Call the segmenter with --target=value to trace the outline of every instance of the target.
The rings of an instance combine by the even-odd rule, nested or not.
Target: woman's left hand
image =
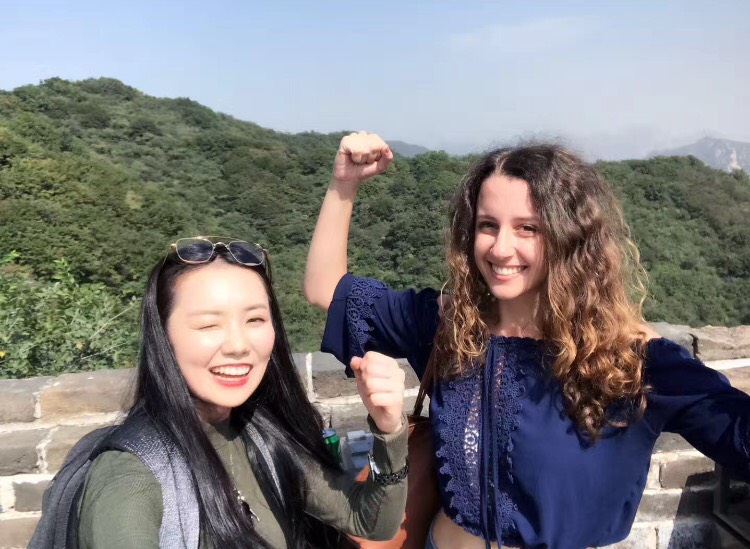
[[[402,416],[404,405],[405,373],[399,366],[395,359],[379,353],[370,351],[362,357],[353,357],[350,364],[355,374],[359,394],[373,421],[382,432],[388,434],[398,432],[403,426]]]

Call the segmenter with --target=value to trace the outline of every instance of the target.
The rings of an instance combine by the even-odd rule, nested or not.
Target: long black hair
[[[148,281],[141,312],[141,338],[134,408],[146,413],[159,431],[176,446],[188,463],[199,507],[202,534],[212,546],[224,548],[270,547],[254,529],[252,521],[237,504],[232,481],[203,428],[191,393],[178,365],[165,328],[173,307],[175,284],[180,276],[201,266],[182,263],[169,258],[154,267]],[[266,267],[249,267],[261,276],[267,292],[275,335],[273,351],[262,381],[248,400],[232,410],[231,422],[240,429],[250,421],[266,443],[279,479],[282,497],[278,494],[273,478],[265,465],[258,449],[249,437],[243,436],[252,468],[261,489],[285,533],[289,548],[302,549],[357,546],[338,531],[304,512],[306,494],[304,475],[298,456],[303,454],[327,467],[341,469],[322,441],[323,421],[320,414],[307,398],[293,361],[269,274],[270,266],[266,258]],[[237,264],[231,255],[219,246],[214,258]]]

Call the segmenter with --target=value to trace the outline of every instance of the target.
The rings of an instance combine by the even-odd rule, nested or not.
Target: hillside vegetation
[[[156,99],[113,79],[101,78],[75,82],[53,79],[0,94],[0,378],[129,365],[134,360],[138,302],[147,273],[176,237],[208,233],[234,236],[261,243],[270,250],[276,287],[293,348],[301,352],[318,348],[324,317],[306,304],[300,291],[306,249],[329,177],[330,166],[341,134],[283,134],[215,112],[189,99]],[[619,192],[651,280],[648,319],[695,325],[750,323],[750,180],[744,172],[729,174],[708,168],[694,158],[663,157],[647,160],[600,163],[599,167]],[[472,158],[431,152],[411,158],[398,157],[388,172],[366,185],[359,196],[350,244],[350,269],[358,274],[379,277],[395,287],[442,285],[442,240],[447,200]]]

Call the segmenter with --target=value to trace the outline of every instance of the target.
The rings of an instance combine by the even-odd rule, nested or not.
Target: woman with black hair
[[[406,424],[403,414],[404,374],[393,359],[373,352],[351,362],[374,437],[372,460],[375,471],[365,483],[355,483],[343,472],[321,438],[323,423],[320,414],[306,397],[290,353],[271,279],[267,253],[256,245],[228,238],[199,237],[178,240],[150,275],[142,306],[140,354],[135,402],[126,421],[142,438],[153,432],[160,452],[145,452],[149,457],[124,451],[108,450],[97,457],[87,475],[79,509],[78,541],[81,548],[213,547],[218,548],[262,547],[321,548],[354,546],[344,534],[387,540],[394,535],[402,519],[406,494]],[[179,470],[188,480],[181,484]],[[196,509],[191,523],[190,506]]]

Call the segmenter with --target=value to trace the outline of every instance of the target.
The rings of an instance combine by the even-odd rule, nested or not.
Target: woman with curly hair
[[[428,389],[441,506],[425,545],[429,548],[521,547],[567,549],[606,545],[627,538],[643,492],[655,441],[662,431],[678,432],[703,453],[727,467],[750,475],[750,397],[730,386],[725,377],[692,358],[687,350],[655,334],[643,321],[641,305],[645,296],[644,273],[614,192],[593,167],[559,146],[543,144],[495,150],[481,156],[462,180],[451,202],[447,249],[449,299],[433,289],[394,291],[378,281],[347,274],[347,236],[355,195],[362,181],[383,171],[394,155],[378,135],[359,133],[343,138],[310,248],[304,290],[309,301],[329,313],[322,348],[337,355],[345,363],[369,350],[407,358]]]

